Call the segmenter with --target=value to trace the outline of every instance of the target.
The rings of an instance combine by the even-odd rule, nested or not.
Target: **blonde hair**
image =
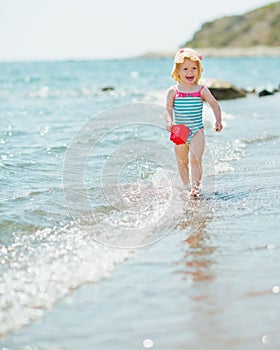
[[[198,72],[198,77],[197,82],[201,77],[201,75],[203,71],[202,65],[201,64],[202,56],[198,54],[195,50],[188,48],[181,48],[183,49],[179,49],[175,55],[173,68],[171,72],[171,76],[175,81],[179,82],[181,81],[179,73],[180,65],[185,61],[183,60],[188,59],[194,62],[197,62]]]

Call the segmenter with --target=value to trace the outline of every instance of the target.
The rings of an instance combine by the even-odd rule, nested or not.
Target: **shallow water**
[[[216,135],[211,130],[211,113],[205,108],[207,147],[204,162],[204,196],[202,200],[189,200],[180,192],[171,145],[165,132],[158,123],[165,86],[169,84],[168,80],[153,79],[170,69],[168,60],[146,62],[134,60],[125,63],[114,62],[117,74],[104,82],[103,70],[108,68],[100,63],[53,63],[5,64],[1,80],[1,163],[0,304],[1,308],[0,321],[1,346],[10,349],[36,348],[41,349],[125,349],[143,349],[145,339],[152,339],[154,349],[220,349],[277,348],[280,344],[278,332],[279,317],[277,311],[280,261],[278,252],[280,244],[278,232],[279,200],[278,192],[279,156],[279,94],[262,98],[253,95],[243,99],[221,102],[226,124],[223,133]],[[75,176],[68,177],[75,186],[71,194],[82,200],[85,192],[95,215],[79,217],[79,210],[85,213],[85,205],[75,207],[71,216],[65,200],[65,155],[77,132],[96,114],[99,131],[92,134],[90,129],[78,150],[85,150],[90,155],[86,163],[85,182],[77,182]],[[246,81],[257,87],[261,83],[275,85],[275,76],[263,70],[265,60],[257,59],[254,73],[249,72]],[[119,106],[116,111],[128,110],[125,106],[129,101],[138,111],[132,125],[126,126],[132,120],[120,112],[114,122],[127,127],[112,131],[111,107]],[[216,64],[211,58],[206,65],[209,76],[216,74]],[[127,225],[131,228],[132,220],[138,231],[137,235],[124,236]],[[237,59],[242,70],[251,66],[252,59]],[[104,93],[99,88],[111,84],[118,87],[114,92]],[[132,162],[120,155],[130,150],[137,155]],[[220,63],[230,71],[232,60],[223,59]],[[244,76],[233,75],[245,87]],[[93,149],[94,140],[99,135],[103,137]],[[81,176],[79,166],[69,169]],[[142,129],[138,123],[140,114],[145,124]],[[145,149],[149,139],[154,143]],[[153,127],[147,127],[148,121],[152,121]],[[103,243],[121,246],[113,248]],[[270,64],[277,64],[274,57]],[[138,141],[130,143],[135,136]],[[140,244],[142,248],[133,249]]]

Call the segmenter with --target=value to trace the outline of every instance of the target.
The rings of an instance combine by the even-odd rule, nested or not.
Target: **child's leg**
[[[188,144],[184,144],[180,145],[175,145],[175,151],[177,162],[179,173],[184,185],[189,186],[190,182],[189,175],[189,171],[188,167],[189,161],[189,148]]]
[[[202,158],[205,147],[205,142],[204,131],[203,129],[199,131],[192,137],[190,145],[190,157],[191,171],[192,187],[198,187],[200,184],[202,176]]]

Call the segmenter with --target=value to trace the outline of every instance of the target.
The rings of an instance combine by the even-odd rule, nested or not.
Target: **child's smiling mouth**
[[[187,77],[185,78],[189,81],[193,81],[194,77],[195,76],[190,76],[192,77]]]

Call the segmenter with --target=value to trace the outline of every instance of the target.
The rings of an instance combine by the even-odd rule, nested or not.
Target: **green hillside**
[[[191,40],[186,42],[183,46],[190,46],[198,48],[207,48],[212,47],[216,48],[227,47],[249,47],[259,45],[265,45],[275,47],[280,46],[280,3],[279,1],[246,13],[242,15],[228,16],[217,19],[211,22],[207,22],[202,25],[201,29],[196,32]]]

